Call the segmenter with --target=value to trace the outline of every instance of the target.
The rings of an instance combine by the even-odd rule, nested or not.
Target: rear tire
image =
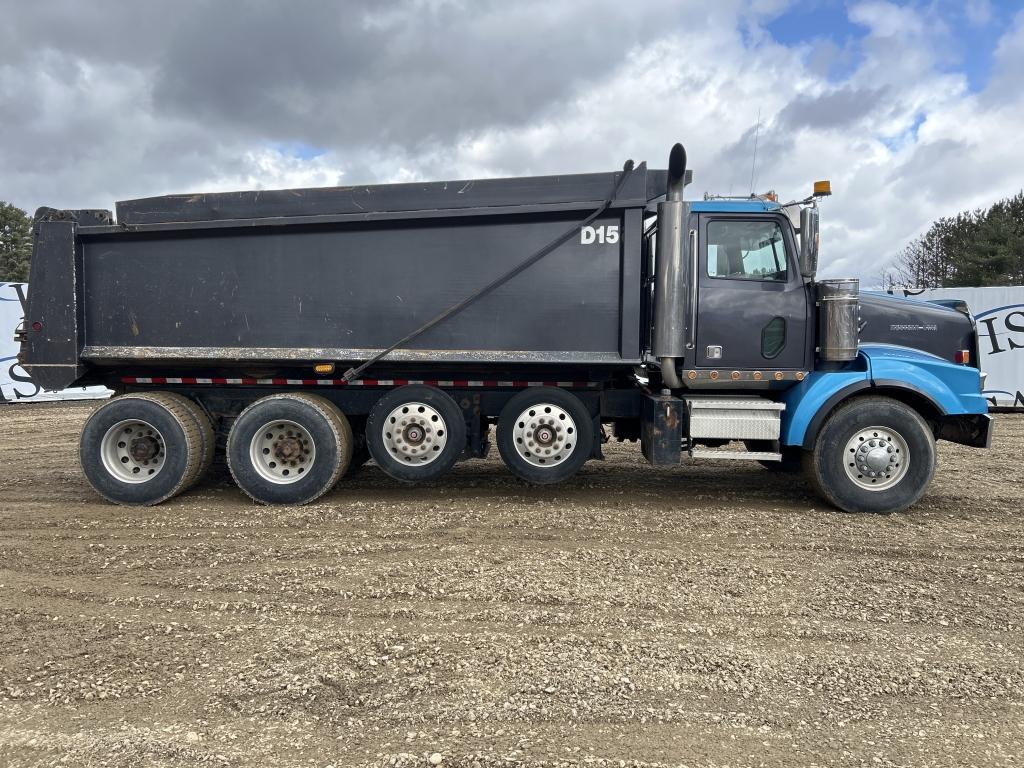
[[[80,464],[91,486],[107,500],[121,505],[155,505],[171,498],[187,488],[196,478],[203,456],[200,429],[191,411],[177,395],[161,392],[126,394],[110,400],[94,412],[83,427],[80,439]]]
[[[462,410],[450,395],[439,389],[426,385],[414,384],[400,387],[389,392],[380,399],[371,411],[366,423],[366,441],[369,452],[380,468],[391,477],[406,482],[420,482],[434,480],[448,472],[464,451],[466,443],[466,424]]]
[[[497,442],[500,454],[507,467],[518,477],[532,484],[550,484],[564,481],[576,474],[590,456],[594,438],[592,418],[583,403],[573,394],[561,389],[549,387],[535,387],[523,391],[511,398],[501,412],[498,423]]]
[[[304,504],[319,498],[333,487],[348,467],[353,449],[352,431],[346,418],[332,402],[318,395],[300,392],[276,394],[258,400],[245,409],[235,421],[228,436],[227,457],[229,469],[239,488],[257,502],[268,504]]]
[[[199,439],[200,460],[193,478],[188,484],[189,488],[195,487],[203,478],[212,465],[215,457],[216,449],[216,434],[210,418],[200,405],[186,396],[176,393],[164,393],[168,396],[177,399],[191,414],[199,431],[200,441]]]
[[[816,438],[813,451],[807,456],[806,467],[810,482],[817,492],[834,505],[846,512],[892,513],[905,509],[920,500],[933,476],[935,468],[935,438],[928,425],[916,411],[899,401],[883,397],[858,397],[841,406],[829,416]]]

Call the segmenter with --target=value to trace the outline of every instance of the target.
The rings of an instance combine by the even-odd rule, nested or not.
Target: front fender
[[[981,392],[981,379],[979,369],[950,362],[931,354],[909,348],[885,344],[863,345],[862,349],[868,358],[873,386],[877,388],[893,388],[910,390],[928,399],[942,415],[986,414],[988,410],[988,404]]]
[[[909,348],[884,344],[863,344],[855,360],[838,370],[813,372],[802,382],[786,391],[783,397],[786,407],[782,414],[780,444],[812,447],[813,439],[825,418],[838,404],[854,394],[871,390],[906,390],[924,398],[931,403],[939,414],[946,416],[987,413],[988,404],[981,393],[980,373],[978,369],[948,362],[934,355]]]
[[[869,389],[871,385],[868,358],[861,353],[857,358],[838,370],[812,372],[801,382],[785,391],[782,399],[786,406],[781,415],[780,434],[780,444],[809,447],[804,445],[806,436],[813,437],[824,418],[838,403],[858,392]]]

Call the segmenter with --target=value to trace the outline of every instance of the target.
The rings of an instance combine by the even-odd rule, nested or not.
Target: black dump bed
[[[147,371],[281,370],[318,361],[360,363],[504,274],[596,210],[619,183],[621,172],[579,175],[167,196],[117,202],[115,225],[103,212],[42,210],[34,228],[35,246],[22,355],[25,367],[41,386],[55,388]],[[641,360],[641,248],[644,214],[650,202],[664,193],[666,173],[639,165],[622,184],[616,199],[591,225],[604,229],[600,238],[575,235],[520,274],[387,358],[380,366],[502,366],[628,366]]]

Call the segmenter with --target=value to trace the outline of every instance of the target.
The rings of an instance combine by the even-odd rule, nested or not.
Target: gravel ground
[[[0,765],[147,766],[677,765],[700,766],[821,765],[1012,765],[1024,754],[1024,555],[1021,472],[1024,416],[999,416],[994,450],[981,451],[940,443],[938,479],[911,511],[889,517],[844,515],[828,508],[798,479],[774,476],[756,466],[703,462],[664,471],[648,468],[633,445],[609,445],[607,461],[590,463],[574,481],[558,487],[529,488],[511,477],[496,459],[461,463],[443,482],[413,488],[394,483],[370,465],[310,507],[257,508],[217,472],[200,487],[157,508],[118,508],[93,494],[76,465],[77,436],[89,404],[0,408]]]

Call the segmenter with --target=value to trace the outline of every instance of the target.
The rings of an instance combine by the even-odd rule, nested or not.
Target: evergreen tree
[[[24,210],[0,200],[0,282],[25,282],[28,278],[32,246],[30,233],[31,221]]]
[[[1024,191],[1013,197],[999,201],[989,208],[961,213],[953,217],[940,218],[923,234],[911,242],[897,257],[894,265],[898,283],[905,287],[921,288],[1024,285]]]

